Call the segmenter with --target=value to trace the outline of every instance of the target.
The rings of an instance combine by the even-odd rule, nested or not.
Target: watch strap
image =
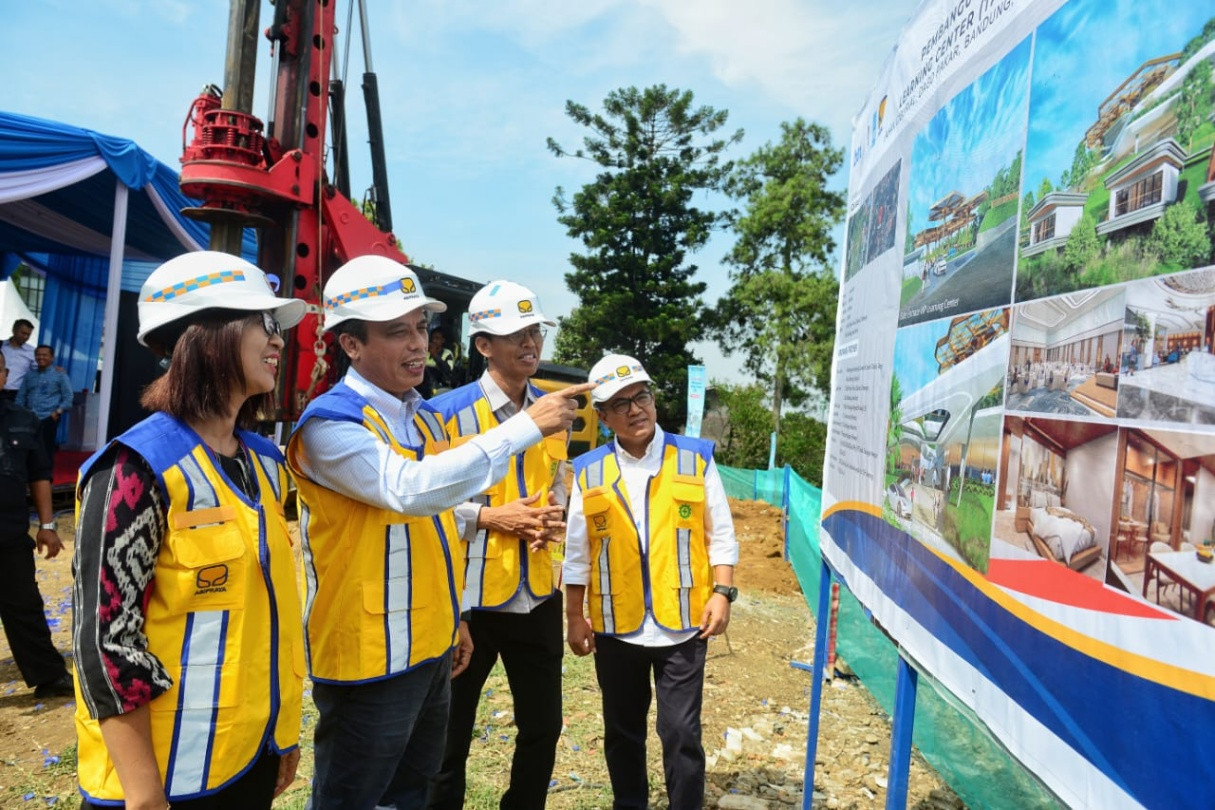
[[[41,523],[39,525],[39,530],[46,530],[57,531],[57,523],[53,522]]]

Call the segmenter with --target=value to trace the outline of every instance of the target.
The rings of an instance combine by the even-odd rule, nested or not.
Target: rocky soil
[[[709,762],[705,808],[756,810],[801,806],[811,674],[793,664],[809,665],[813,655],[814,623],[792,571],[783,558],[779,510],[761,502],[735,501],[733,507],[742,556],[735,579],[742,593],[733,610],[729,633],[710,644],[705,683],[704,740]],[[36,701],[21,680],[5,641],[0,638],[0,807],[75,806],[73,703],[69,700]],[[857,679],[836,676],[824,689],[812,798],[814,808],[876,808],[885,807],[890,735],[889,719]],[[567,654],[566,727],[559,749],[549,808],[610,808],[610,791],[603,757],[598,695],[590,662]],[[495,672],[482,703],[483,734],[470,755],[469,809],[497,807],[496,796],[507,779],[514,730],[505,678]],[[38,562],[38,576],[55,642],[63,650],[70,650],[70,542],[58,559]],[[911,769],[907,806],[928,810],[945,810],[964,806],[916,753]],[[275,806],[303,807],[310,771],[310,723],[306,718],[304,756],[297,783]],[[652,802],[655,808],[665,808],[658,741],[652,733],[650,747]],[[59,517],[65,540],[71,538],[70,513]]]

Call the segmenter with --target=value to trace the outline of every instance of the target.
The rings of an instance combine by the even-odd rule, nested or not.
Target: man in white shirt
[[[459,810],[464,806],[465,770],[478,703],[487,677],[500,656],[510,686],[517,732],[508,788],[500,800],[500,810],[541,810],[545,805],[562,724],[561,694],[562,636],[561,601],[554,577],[549,541],[561,541],[564,531],[566,436],[554,434],[512,459],[508,474],[474,499],[456,507],[457,521],[465,526],[466,572],[463,608],[471,613],[468,622],[474,648],[469,668],[453,681],[450,724],[442,767],[430,790],[429,810]],[[488,365],[481,378],[430,400],[441,413],[454,446],[502,424],[544,395],[529,379],[537,371],[547,326],[556,326],[541,313],[536,294],[524,286],[502,279],[487,284],[471,298],[468,315],[475,348]]]
[[[288,460],[298,484],[306,587],[304,616],[309,670],[320,717],[314,737],[316,763],[310,807],[315,810],[388,806],[403,810],[424,807],[429,782],[439,768],[447,722],[451,677],[467,666],[472,644],[459,612],[463,560],[453,506],[486,489],[505,474],[510,459],[548,435],[565,433],[575,416],[574,397],[590,386],[544,397],[497,428],[452,449],[438,415],[414,389],[423,380],[428,342],[428,312],[444,312],[445,304],[427,297],[410,269],[381,255],[352,259],[331,276],[324,289],[325,328],[333,332],[351,367],[341,382],[309,403],[288,446]]]
[[[9,378],[3,386],[3,397],[14,400],[25,375],[35,367],[35,349],[29,342],[34,326],[28,319],[18,319],[13,324],[11,337],[0,344],[0,350],[3,354],[9,370]]]
[[[732,583],[738,552],[729,505],[712,457],[712,442],[666,433],[658,426],[650,377],[636,359],[623,355],[607,355],[591,369],[592,399],[602,422],[615,434],[613,441],[574,460],[575,482],[570,498],[563,577],[566,590],[567,641],[575,655],[593,654],[603,701],[605,752],[616,808],[647,808],[646,719],[651,699],[651,672],[657,700],[657,731],[662,744],[666,788],[671,810],[698,810],[703,806],[705,766],[700,719],[707,638],[725,631],[737,590]]]

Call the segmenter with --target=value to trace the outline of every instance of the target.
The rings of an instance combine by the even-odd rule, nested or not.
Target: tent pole
[[[120,180],[116,181],[114,211],[111,235],[110,263],[107,283],[104,316],[102,347],[103,363],[99,398],[97,434],[97,448],[104,446],[107,440],[108,425],[118,342],[118,321],[128,204],[128,188]]]

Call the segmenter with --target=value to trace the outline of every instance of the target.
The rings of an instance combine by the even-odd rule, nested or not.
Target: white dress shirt
[[[497,427],[456,448],[417,460],[403,457],[359,423],[322,419],[309,419],[301,429],[299,463],[308,479],[360,502],[412,516],[435,515],[488,488],[505,474],[511,457],[541,440],[542,434],[530,416],[521,412]],[[412,421],[423,398],[412,389],[401,399],[370,383],[352,368],[345,375],[344,383],[367,400],[402,444],[420,445],[423,438]]]
[[[494,380],[488,369],[483,373],[478,382],[496,419],[502,424],[521,411]],[[479,498],[456,505],[455,512],[457,523],[464,541],[470,543],[476,538],[479,513],[484,504]],[[493,610],[497,612],[516,613],[529,613],[546,599],[536,599],[524,586],[505,604]],[[559,463],[550,491],[555,497],[557,505],[565,507],[568,498],[565,482],[566,461]],[[535,402],[536,398],[529,383],[525,388],[523,408],[525,409]],[[472,608],[472,604],[464,603],[461,608],[466,611]]]
[[[738,547],[728,500],[721,479],[711,458],[704,474],[705,502],[705,529],[709,547],[710,566],[726,565],[735,566],[738,560]],[[616,459],[620,468],[622,489],[632,504],[644,503],[649,481],[661,470],[665,432],[657,425],[655,434],[641,458],[634,457],[618,445],[614,445]],[[587,585],[590,579],[591,565],[585,518],[582,512],[582,494],[576,477],[570,497],[563,578],[567,585]],[[643,646],[667,646],[682,643],[698,633],[695,629],[682,632],[668,631],[657,624],[651,613],[647,612],[641,630],[620,639]],[[632,510],[643,553],[648,552],[648,537],[645,531],[646,509],[638,508]]]

